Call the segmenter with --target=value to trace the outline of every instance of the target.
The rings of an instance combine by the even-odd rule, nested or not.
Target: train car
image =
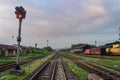
[[[92,48],[91,50],[91,54],[94,55],[100,55],[101,53],[101,52],[100,48]]]
[[[110,51],[111,48],[106,48],[106,55],[110,55],[111,54]]]
[[[91,53],[90,49],[86,49],[83,53],[86,55],[90,55]]]
[[[120,45],[118,44],[113,44],[112,47],[113,48],[119,47]]]
[[[83,51],[81,49],[74,49],[69,52],[79,54]]]
[[[108,55],[120,55],[120,48],[106,48],[106,51]]]
[[[92,48],[91,50],[91,54],[94,55],[106,55],[106,49],[104,48]]]

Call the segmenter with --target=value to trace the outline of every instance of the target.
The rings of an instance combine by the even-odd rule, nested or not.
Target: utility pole
[[[47,46],[48,48],[48,44],[49,40],[47,40]]]
[[[35,43],[35,54],[37,51],[37,43]]]
[[[97,48],[97,41],[95,39],[95,45]]]
[[[119,43],[120,41],[120,26],[119,28]]]
[[[118,42],[120,47],[120,26],[119,28],[119,34],[118,32],[119,37]]]

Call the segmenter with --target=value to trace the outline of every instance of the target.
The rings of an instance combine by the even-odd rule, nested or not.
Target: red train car
[[[88,55],[92,53],[91,52],[90,49],[86,49],[84,52],[84,54]]]
[[[106,49],[104,48],[92,48],[91,50],[91,54],[96,55],[106,55]]]
[[[86,49],[84,52],[84,54],[89,55],[106,55],[106,49],[104,48],[92,48],[90,49]]]
[[[96,55],[100,55],[101,53],[101,49],[99,48],[92,48],[91,50],[91,54]]]

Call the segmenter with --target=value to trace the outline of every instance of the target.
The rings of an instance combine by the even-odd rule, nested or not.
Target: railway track
[[[70,72],[66,65],[61,59],[59,56],[60,55],[55,55],[55,56],[48,60],[43,64],[37,68],[34,72],[24,79],[25,80],[77,80],[76,77],[71,73],[70,75]],[[69,73],[66,73],[67,72]]]
[[[0,73],[7,70],[15,67],[16,66],[16,62],[12,62],[8,63],[0,65]],[[22,65],[33,61],[39,59],[43,57],[36,57],[38,58],[34,58],[25,60],[20,61],[19,64]]]
[[[61,61],[60,58],[57,60],[56,70],[55,68],[55,73],[53,74],[55,74],[53,79],[51,80],[67,80],[66,77],[64,69]]]
[[[66,63],[62,61],[62,57],[60,56],[57,61],[57,65],[55,73],[55,76],[53,80],[78,80],[75,76],[69,69],[67,63]]]
[[[99,65],[92,63],[81,60],[75,57],[66,55],[61,55],[63,56],[70,59],[71,60],[75,63],[82,68],[86,70],[90,73],[94,73],[99,76],[104,80],[120,80],[120,72],[118,71],[113,70],[100,65]]]

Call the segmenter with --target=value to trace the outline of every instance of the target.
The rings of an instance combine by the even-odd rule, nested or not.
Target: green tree
[[[49,51],[50,52],[54,50],[49,46],[48,47],[44,47],[43,49]]]
[[[80,46],[85,45],[84,43],[80,43],[78,44],[74,44],[70,47],[73,49],[74,49]]]

